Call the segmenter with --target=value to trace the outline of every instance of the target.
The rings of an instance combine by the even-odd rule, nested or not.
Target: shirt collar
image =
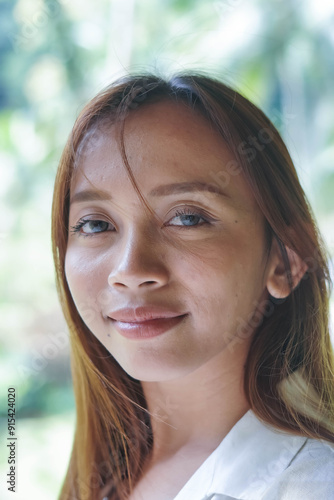
[[[190,479],[175,498],[175,500],[180,500],[192,498],[208,498],[215,494],[228,496],[240,500],[258,500],[265,491],[288,466],[294,457],[307,441],[306,437],[297,436],[281,431],[259,420],[250,409],[234,426],[214,451],[205,461]]]

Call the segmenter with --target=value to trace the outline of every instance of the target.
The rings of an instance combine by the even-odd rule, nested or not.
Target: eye
[[[71,232],[77,234],[81,235],[88,236],[98,233],[102,233],[108,231],[112,225],[106,221],[100,220],[85,219],[81,219],[77,224],[71,227]]]
[[[210,224],[209,217],[204,217],[201,212],[197,212],[193,209],[188,208],[190,207],[185,207],[185,208],[177,210],[174,217],[169,220],[179,219],[181,222],[181,224],[170,224],[170,220],[168,225],[183,227],[194,227],[201,226],[205,224]],[[197,222],[200,220],[205,221],[200,224]],[[186,224],[182,224],[183,221]]]

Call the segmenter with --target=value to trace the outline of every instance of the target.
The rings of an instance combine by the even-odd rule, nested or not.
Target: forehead
[[[175,182],[200,181],[223,189],[238,201],[242,199],[254,207],[256,203],[242,173],[240,166],[220,134],[204,116],[184,103],[165,100],[157,103],[146,104],[130,112],[125,121],[124,128],[124,144],[126,157],[136,180],[140,188],[151,190],[158,184]],[[120,147],[119,124],[102,123],[93,127],[82,143],[77,159],[76,174],[73,179],[72,185],[92,183],[103,184],[108,179],[113,178],[116,186],[121,178],[128,179]]]
[[[176,102],[165,99],[159,102],[145,104],[130,112],[126,117],[124,125],[124,139],[128,152],[133,146],[137,146],[137,153],[148,146],[163,142],[167,145],[176,145],[179,153],[188,148],[197,151],[202,155],[209,151],[226,153],[227,147],[222,138],[207,119],[196,109],[192,109],[182,101]],[[107,146],[114,152],[114,146],[119,146],[119,137],[120,123],[112,123],[112,119],[105,118],[93,125],[83,138],[79,147],[78,159],[82,161],[81,154],[85,156]],[[168,154],[173,155],[172,149]]]
[[[129,114],[125,126],[125,141],[130,149],[132,145],[139,149],[143,145],[153,148],[158,142],[160,146],[164,146],[164,154],[168,154],[168,158],[177,158],[178,155],[198,156],[202,159],[207,157],[216,155],[225,159],[228,153],[228,148],[221,136],[214,128],[210,121],[205,118],[197,109],[192,109],[184,101],[176,102],[169,100],[165,100],[160,102],[144,106]]]

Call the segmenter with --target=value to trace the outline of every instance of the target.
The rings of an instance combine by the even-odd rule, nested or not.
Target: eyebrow
[[[223,197],[230,198],[230,196],[217,185],[196,181],[190,182],[174,183],[170,184],[157,186],[157,187],[150,191],[149,196],[155,197],[162,196],[166,196],[180,193],[193,192],[209,192]],[[78,192],[71,197],[70,203],[93,201],[107,201],[113,199],[109,192],[102,190],[84,190]]]
[[[82,190],[73,195],[73,196],[70,200],[70,204],[83,202],[94,201],[106,201],[111,200],[111,196],[108,192],[101,190]]]
[[[151,196],[164,196],[181,193],[190,192],[209,192],[215,194],[226,197],[230,196],[225,192],[220,189],[216,183],[216,185],[208,183],[197,181],[189,182],[176,183],[164,185],[159,186],[153,189],[149,194]]]

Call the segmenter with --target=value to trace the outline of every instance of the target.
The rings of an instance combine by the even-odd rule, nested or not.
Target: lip
[[[171,317],[161,317],[144,321],[134,322],[126,322],[120,321],[110,318],[112,322],[113,327],[123,336],[130,339],[138,339],[136,340],[151,338],[161,335],[179,324],[189,315],[187,314]]]
[[[144,306],[136,306],[119,309],[108,314],[108,317],[113,320],[120,322],[129,323],[142,323],[151,320],[173,318],[186,314],[184,312],[178,311],[155,305],[146,305]]]

